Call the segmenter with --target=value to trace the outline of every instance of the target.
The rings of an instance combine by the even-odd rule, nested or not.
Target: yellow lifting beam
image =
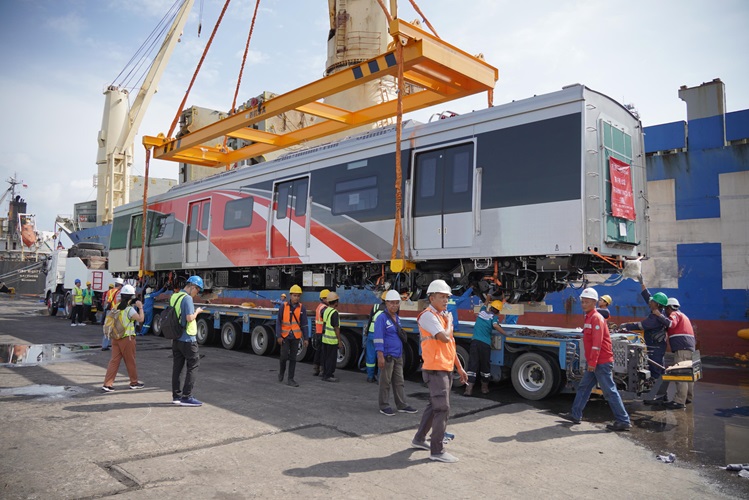
[[[342,109],[318,101],[323,98],[383,77],[397,75],[397,61],[394,50],[281,95],[176,139],[159,136],[143,136],[143,144],[148,148],[153,148],[153,158],[211,167],[220,167],[336,133],[396,116],[397,101],[387,101],[370,107],[357,110]],[[409,112],[486,91],[492,91],[498,79],[498,70],[485,62],[402,20],[394,19],[389,26],[390,31],[403,47],[404,80],[423,89],[403,96],[403,113]],[[282,134],[256,130],[251,125],[291,110],[295,110],[322,118],[319,123]],[[225,150],[220,143],[223,135],[254,142],[237,150]],[[202,145],[215,141],[215,146]]]

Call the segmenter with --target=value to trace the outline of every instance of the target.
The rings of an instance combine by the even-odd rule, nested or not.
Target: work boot
[[[472,395],[472,393],[474,385],[473,383],[470,383],[466,384],[465,390],[463,395],[467,397],[473,396]]]
[[[489,392],[489,387],[488,382],[482,381],[481,384],[481,393],[484,394],[488,394]]]
[[[320,365],[313,365],[313,376],[319,376],[320,372]]]

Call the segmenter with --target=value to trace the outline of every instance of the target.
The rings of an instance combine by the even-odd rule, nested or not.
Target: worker
[[[322,337],[324,329],[324,325],[322,317],[323,310],[327,307],[327,299],[330,292],[328,289],[323,289],[319,295],[320,304],[318,304],[315,314],[315,330],[313,338],[313,347],[314,351],[313,362],[313,376],[319,376],[321,372],[322,348]]]
[[[664,358],[666,349],[666,338],[667,330],[671,325],[671,321],[662,309],[667,306],[668,297],[662,292],[651,295],[640,275],[641,289],[641,294],[650,309],[650,313],[642,322],[630,323],[624,323],[620,326],[627,330],[643,330],[644,338],[648,351],[648,357],[655,363],[650,363],[650,371],[652,376],[657,382],[657,396],[653,399],[645,399],[644,404],[652,404],[666,400],[666,385],[659,380],[663,373]]]
[[[155,292],[154,292],[152,287],[146,287],[145,292],[143,305],[144,309],[144,316],[145,318],[141,330],[138,335],[145,335],[149,333],[154,315],[154,303],[156,298],[167,291],[168,287],[168,284],[164,284],[164,286]]]
[[[113,386],[121,361],[124,360],[130,382],[130,389],[142,389],[145,385],[138,380],[136,361],[136,346],[134,325],[136,321],[144,321],[142,303],[135,299],[135,290],[133,286],[127,285],[122,288],[121,295],[121,300],[117,307],[120,312],[120,320],[125,327],[124,337],[113,340],[113,347],[103,386],[100,388],[104,392],[110,393],[115,391]]]
[[[105,321],[107,312],[111,307],[111,300],[114,296],[114,284],[110,283],[107,291],[102,294],[101,304],[102,306],[102,315],[101,324],[103,325]]]
[[[116,278],[114,285],[110,285],[110,291],[109,289],[106,296],[107,304],[107,309],[110,310],[115,309],[119,303],[119,297],[125,281],[121,278]],[[105,351],[109,350],[112,341],[105,335],[103,335],[101,351]],[[102,320],[102,326],[106,319],[106,312]]]
[[[339,298],[338,294],[334,292],[330,292],[327,298],[328,304],[323,313],[324,330],[322,338],[322,380],[328,382],[337,382],[339,381],[334,375],[336,366],[341,334],[340,327],[339,314],[337,310],[339,302]]]
[[[365,352],[365,358],[367,377],[367,382],[372,383],[376,382],[377,360],[377,355],[373,341],[374,337],[375,322],[379,316],[386,308],[385,299],[388,292],[383,292],[380,297],[381,301],[373,306],[369,316],[364,338]]]
[[[487,302],[482,306],[474,324],[473,334],[469,349],[469,359],[467,368],[468,382],[465,387],[464,396],[471,397],[478,373],[481,383],[481,394],[488,394],[489,390],[488,384],[491,375],[490,368],[490,361],[493,331],[506,335],[499,323],[499,314],[503,307],[503,303],[500,299],[489,302],[489,296],[487,296]]]
[[[90,281],[86,281],[86,288],[82,290],[82,299],[83,311],[82,316],[85,321],[90,321],[91,310],[93,303],[94,296],[94,292],[91,287],[92,285]],[[94,321],[92,324],[96,322]]]
[[[377,316],[374,330],[370,336],[375,347],[380,376],[379,381],[379,392],[378,401],[380,413],[386,416],[394,416],[395,412],[389,404],[391,385],[393,390],[397,412],[413,414],[418,411],[405,402],[403,367],[403,340],[405,336],[400,324],[400,319],[397,313],[400,307],[400,294],[394,290],[389,290],[384,297],[386,309]]]
[[[281,348],[278,381],[283,382],[288,361],[289,367],[287,385],[294,387],[300,386],[294,379],[295,373],[296,358],[299,347],[299,341],[303,342],[305,347],[308,345],[308,339],[307,314],[304,305],[300,303],[302,289],[298,285],[294,285],[289,289],[290,299],[288,303],[282,303],[279,307],[276,320],[276,333],[277,341]]]
[[[72,291],[72,304],[73,304],[71,316],[71,326],[83,326],[83,292],[81,288],[81,279],[75,279]]]
[[[610,312],[608,308],[612,303],[612,298],[608,295],[602,295],[598,301],[597,310],[606,321],[610,318]]]
[[[444,437],[450,409],[449,395],[451,390],[453,367],[457,370],[461,383],[467,383],[468,376],[456,354],[456,346],[453,334],[453,317],[447,310],[447,304],[452,292],[450,286],[443,280],[438,279],[431,282],[427,290],[429,306],[420,313],[417,319],[421,339],[423,363],[422,376],[429,389],[430,397],[429,402],[423,414],[420,425],[411,443],[412,447],[430,451],[430,460],[450,463],[457,462],[458,458],[444,450]],[[427,445],[426,436],[431,428],[431,442]]]
[[[585,288],[580,296],[582,308],[585,315],[583,331],[584,352],[587,369],[578,385],[571,412],[562,414],[562,417],[576,425],[581,422],[583,412],[594,386],[599,385],[615,417],[615,422],[606,426],[611,431],[629,431],[631,427],[631,422],[615,384],[612,373],[614,356],[608,326],[596,308],[599,299],[597,291],[592,288]]]
[[[678,363],[684,361],[691,361],[693,353],[695,352],[696,344],[694,332],[691,322],[687,316],[680,311],[680,302],[675,298],[669,297],[665,311],[671,321],[671,325],[667,331],[667,337],[670,349],[674,354],[674,363]],[[665,403],[665,407],[669,409],[684,409],[688,403],[691,403],[693,398],[694,382],[675,382],[676,390],[673,400]]]
[[[202,402],[193,397],[193,392],[197,371],[199,367],[199,348],[196,340],[197,330],[197,317],[204,311],[202,307],[194,308],[194,299],[203,289],[203,280],[198,276],[190,276],[187,280],[183,289],[170,297],[170,304],[175,310],[180,321],[180,325],[185,325],[182,329],[182,334],[179,338],[172,341],[173,366],[172,377],[172,402],[181,406],[194,407],[202,406]],[[180,388],[180,379],[183,369],[186,369],[184,382]]]
[[[287,297],[286,293],[282,293],[279,299],[276,299],[272,300],[272,304],[279,306],[287,301]]]

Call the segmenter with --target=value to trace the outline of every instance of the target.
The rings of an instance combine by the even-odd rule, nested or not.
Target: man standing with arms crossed
[[[430,400],[423,414],[420,426],[411,443],[412,447],[431,451],[430,460],[450,463],[457,462],[458,458],[445,451],[443,442],[450,409],[449,398],[452,382],[453,367],[457,370],[461,383],[467,383],[468,376],[456,354],[452,315],[446,310],[448,301],[451,294],[451,289],[444,280],[434,280],[427,289],[429,306],[418,315],[418,326],[420,332],[423,364],[422,369],[422,376],[429,389]],[[426,434],[431,429],[431,444],[426,444]]]

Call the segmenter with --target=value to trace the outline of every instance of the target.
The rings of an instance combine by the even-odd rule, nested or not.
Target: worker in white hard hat
[[[135,322],[143,322],[144,318],[141,301],[135,297],[135,288],[131,285],[124,285],[121,291],[121,300],[117,307],[118,313],[117,321],[125,328],[124,335],[120,338],[112,340],[112,353],[103,384],[101,388],[103,392],[110,393],[116,391],[113,386],[120,364],[124,360],[130,381],[129,388],[135,390],[144,388],[144,384],[138,380],[136,357]]]
[[[154,304],[157,297],[166,292],[169,288],[167,282],[158,290],[154,291],[152,287],[149,286],[145,288],[144,293],[143,302],[144,316],[145,318],[141,330],[137,335],[147,335],[150,331],[150,330],[154,315]]]
[[[631,427],[630,419],[614,381],[612,372],[614,359],[609,330],[605,321],[596,308],[599,299],[597,291],[592,288],[585,288],[580,296],[582,308],[585,314],[583,332],[584,352],[587,368],[578,385],[571,412],[560,415],[574,424],[580,424],[583,412],[594,387],[598,384],[615,416],[615,422],[606,426],[611,431],[629,431]]]
[[[379,369],[379,394],[378,401],[380,413],[386,416],[394,416],[395,412],[389,403],[391,386],[393,391],[397,411],[403,413],[417,414],[417,410],[408,405],[405,400],[403,368],[403,354],[404,346],[407,341],[406,335],[401,326],[398,314],[401,297],[397,291],[390,290],[383,296],[385,308],[376,318],[371,340],[376,352],[376,358]]]
[[[692,324],[688,317],[680,310],[680,303],[675,297],[669,297],[667,303],[665,310],[671,321],[671,325],[667,331],[667,338],[669,346],[674,355],[674,364],[686,361],[691,361],[696,348],[696,341]],[[675,382],[676,390],[672,401],[665,402],[664,405],[667,409],[677,410],[686,408],[686,404],[691,403],[693,398],[694,388],[694,382]]]
[[[447,310],[447,304],[452,292],[450,286],[443,280],[438,279],[431,282],[427,290],[429,306],[418,315],[418,326],[420,331],[423,365],[422,376],[429,388],[430,400],[423,414],[419,428],[412,441],[412,447],[430,451],[430,460],[449,463],[457,462],[458,458],[444,450],[444,439],[450,407],[449,396],[452,385],[452,377],[453,367],[457,370],[461,383],[467,383],[468,376],[456,354],[456,346],[453,334],[453,317]],[[426,437],[431,428],[431,444],[427,444]]]

